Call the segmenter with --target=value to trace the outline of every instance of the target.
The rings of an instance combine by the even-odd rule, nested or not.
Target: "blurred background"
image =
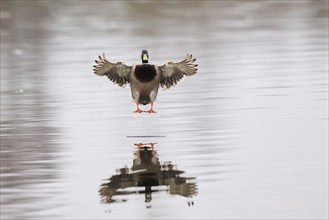
[[[69,1],[1,0],[1,219],[161,219],[328,219],[328,1],[270,1]],[[198,73],[181,81],[177,86],[168,90],[160,90],[155,107],[157,114],[135,114],[129,86],[124,89],[114,85],[107,78],[94,75],[92,69],[95,59],[104,51],[110,61],[122,61],[129,65],[140,62],[141,49],[148,49],[151,63],[179,61],[188,53],[192,53],[199,65]],[[145,191],[132,187],[129,193],[112,196],[117,202],[105,203],[102,198],[102,185],[122,167],[134,173],[132,167],[137,143],[156,143],[158,160],[177,165],[183,180],[193,179],[195,190],[192,194],[172,193],[169,184],[163,184],[161,189],[152,193],[152,201],[145,202]]]

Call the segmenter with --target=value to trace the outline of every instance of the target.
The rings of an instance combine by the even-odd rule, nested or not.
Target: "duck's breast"
[[[157,71],[155,66],[150,64],[142,64],[140,65],[136,65],[134,72],[134,74],[137,80],[143,83],[147,83],[150,82],[155,79]]]

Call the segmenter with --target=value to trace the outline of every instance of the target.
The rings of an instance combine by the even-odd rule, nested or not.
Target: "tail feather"
[[[150,97],[148,96],[150,95],[143,95],[141,94],[138,100],[138,103],[141,104],[146,105],[150,103],[151,101]]]

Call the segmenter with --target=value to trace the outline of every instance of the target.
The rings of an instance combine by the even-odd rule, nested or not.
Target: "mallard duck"
[[[138,147],[138,151],[134,151],[134,156],[133,163],[131,167],[127,165],[117,170],[117,174],[107,178],[105,182],[100,186],[99,193],[103,202],[110,203],[126,201],[125,195],[126,196],[137,193],[145,195],[145,202],[148,203],[152,201],[152,193],[161,191],[165,191],[169,194],[182,196],[187,198],[188,206],[193,205],[193,196],[198,195],[198,189],[195,177],[185,177],[183,170],[179,170],[176,165],[168,161],[161,162],[157,153],[154,148],[155,143],[148,143],[144,144],[140,143],[134,145]],[[128,190],[132,187],[139,187],[137,191]],[[161,188],[154,188],[159,187]]]
[[[101,56],[99,56],[99,60],[95,60],[96,64],[93,70],[96,75],[103,76],[107,76],[112,81],[122,87],[130,82],[132,97],[136,103],[137,109],[133,112],[139,113],[143,112],[156,113],[153,108],[153,105],[157,95],[159,86],[165,88],[169,88],[177,84],[184,76],[188,76],[196,74],[198,65],[194,63],[196,59],[189,54],[186,55],[185,59],[179,62],[168,62],[161,65],[149,64],[149,55],[147,50],[142,50],[141,56],[142,64],[140,64],[129,66],[122,62],[112,63],[105,57],[105,53]],[[145,112],[139,108],[140,104],[144,105],[151,104],[151,108]]]

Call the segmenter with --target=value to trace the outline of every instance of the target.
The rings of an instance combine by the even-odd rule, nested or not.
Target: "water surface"
[[[328,219],[328,1],[322,1],[131,1],[15,1],[1,1],[1,219],[182,219]],[[139,62],[141,49],[148,49],[151,62],[179,61],[189,52],[198,59],[199,71],[195,76],[186,78],[175,87],[164,91],[160,89],[155,107],[157,114],[133,114],[134,108],[129,88],[121,89],[106,79],[92,74],[93,61],[104,51],[111,61],[123,61],[130,65]],[[135,143],[156,143],[152,167],[133,169],[138,160]],[[128,170],[135,177],[142,178],[148,168],[147,181],[135,181],[133,186],[108,188],[110,178]],[[160,167],[162,163],[174,165],[179,172],[166,182],[159,177],[172,166]],[[115,202],[104,201],[104,193],[114,189],[120,192]],[[151,189],[152,199],[148,197]]]

